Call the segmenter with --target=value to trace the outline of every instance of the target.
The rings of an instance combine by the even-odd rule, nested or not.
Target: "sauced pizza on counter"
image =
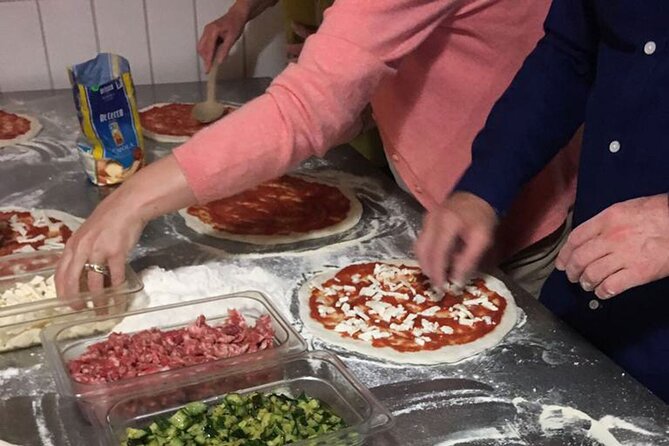
[[[379,262],[348,265],[323,283],[312,283],[309,298],[310,317],[327,329],[338,333],[343,336],[371,343],[374,347],[389,347],[399,352],[413,352],[437,350],[445,347],[471,343],[491,333],[500,323],[507,307],[507,300],[487,287],[483,279],[473,279],[462,292],[433,290],[428,279],[418,267]]]
[[[231,197],[188,208],[187,213],[196,217],[205,224],[219,231],[243,235],[263,235],[269,236],[305,233],[335,226],[348,218],[352,205],[351,200],[336,187],[291,176],[284,176]]]
[[[0,140],[12,140],[29,132],[31,128],[31,122],[27,118],[0,110]]]
[[[0,211],[0,256],[16,253],[33,252],[39,250],[61,249],[72,234],[72,230],[60,220],[48,216],[42,211]]]
[[[158,104],[144,109],[140,111],[140,118],[143,130],[148,131],[149,138],[153,135],[162,136],[187,137],[193,136],[197,132],[210,124],[204,124],[194,119],[191,115],[194,103],[168,103],[166,104]],[[235,109],[231,107],[226,107],[223,116],[228,114]]]

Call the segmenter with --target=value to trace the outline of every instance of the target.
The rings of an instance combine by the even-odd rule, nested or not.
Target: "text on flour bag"
[[[77,143],[82,163],[89,178],[95,185],[109,185],[121,183],[139,169],[144,164],[144,147],[141,127],[136,102],[135,91],[128,60],[115,54],[103,53],[93,59],[68,68],[77,113],[83,135]]]

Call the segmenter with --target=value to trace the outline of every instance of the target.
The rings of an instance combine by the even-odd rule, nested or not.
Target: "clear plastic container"
[[[144,287],[142,283],[130,266],[126,266],[126,279],[123,284],[113,287],[109,286],[100,292],[94,293],[83,291],[76,295],[65,298],[52,298],[11,305],[0,306],[0,352],[29,347],[40,343],[39,332],[48,325],[61,322],[78,323],[99,314],[114,316],[126,312],[135,295]],[[55,274],[56,265],[63,251],[40,251],[34,253],[10,255],[0,258],[0,295],[5,291],[23,283],[28,283],[39,276],[47,278]],[[80,306],[76,309],[71,306],[72,301],[76,301]],[[89,326],[81,326],[82,330],[94,328]]]
[[[45,329],[41,334],[47,361],[54,375],[58,392],[62,395],[75,398],[85,417],[94,425],[103,422],[109,407],[120,398],[130,396],[149,388],[158,389],[166,385],[188,379],[199,374],[216,372],[246,362],[258,363],[303,352],[306,348],[306,343],[263,294],[253,291],[229,294],[129,312],[123,315],[122,325],[114,326],[114,331],[129,334],[156,327],[164,331],[191,325],[199,315],[204,315],[209,325],[219,325],[228,319],[228,309],[236,309],[243,315],[249,325],[254,325],[257,319],[266,313],[270,316],[275,334],[274,348],[208,362],[107,383],[95,384],[85,384],[77,382],[70,376],[67,365],[69,361],[80,356],[89,345],[105,340],[108,334],[79,337],[73,340],[72,332],[79,330],[77,322],[53,325]],[[94,318],[87,323],[105,324],[109,320],[118,320],[115,316]]]
[[[155,388],[147,389],[142,393],[119,401],[111,407],[106,417],[106,441],[109,446],[118,446],[125,439],[125,428],[146,428],[155,418],[169,416],[190,402],[199,401],[212,405],[219,403],[228,392],[244,394],[253,392],[278,393],[296,397],[302,393],[327,403],[335,413],[342,417],[349,427],[312,439],[295,442],[292,446],[308,446],[362,445],[367,438],[391,427],[393,423],[392,415],[376,399],[350,372],[335,355],[322,351],[315,351],[271,362],[265,361],[248,364],[217,374],[190,377],[163,389]]]

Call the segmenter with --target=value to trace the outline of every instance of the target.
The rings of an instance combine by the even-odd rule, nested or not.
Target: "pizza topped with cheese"
[[[25,115],[12,113],[0,110],[0,148],[6,146],[26,141],[34,137],[41,129],[41,125],[35,118]]]
[[[193,103],[160,103],[144,108],[139,112],[143,133],[148,138],[161,142],[185,142],[196,133],[210,124],[203,124],[192,117]],[[237,109],[231,105],[226,107],[223,116],[224,116]]]
[[[187,225],[196,231],[222,238],[257,244],[279,244],[323,237],[350,229],[359,221],[362,213],[362,205],[353,193],[337,186],[323,183],[313,179],[294,176],[283,176],[231,197],[218,200],[202,205],[192,206],[180,212],[186,220]]]
[[[368,354],[401,362],[428,363],[457,361],[498,343],[516,322],[516,308],[511,294],[501,282],[489,276],[482,275],[472,280],[461,291],[452,286],[445,290],[435,290],[414,261],[360,263],[348,266],[336,272],[318,276],[301,289],[300,304],[303,322],[318,335],[337,344]]]
[[[0,256],[18,253],[24,253],[47,250],[62,249],[72,233],[80,223],[76,218],[57,211],[41,210],[8,209],[2,208],[0,212]]]

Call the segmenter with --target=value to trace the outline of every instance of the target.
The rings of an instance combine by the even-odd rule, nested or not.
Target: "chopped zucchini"
[[[303,394],[294,399],[282,394],[269,394],[253,393],[248,395],[230,394],[226,395],[220,404],[210,407],[201,402],[188,404],[168,418],[157,418],[145,430],[128,428],[123,446],[189,446],[193,445],[216,446],[283,446],[304,439],[313,439],[325,433],[333,432],[346,427],[345,422],[326,405],[320,401]]]

